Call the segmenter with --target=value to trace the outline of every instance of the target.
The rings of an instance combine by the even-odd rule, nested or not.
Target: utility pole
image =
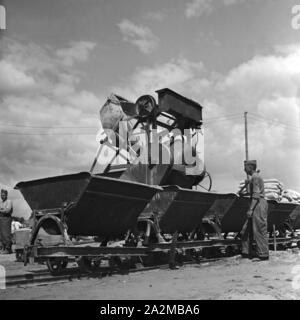
[[[248,125],[247,118],[248,112],[244,112],[245,124],[245,147],[246,157],[246,161],[250,160],[249,159],[248,143]]]
[[[248,112],[244,112],[245,126],[245,147],[246,161],[250,160],[249,159],[248,141],[248,117],[247,119]],[[247,173],[247,181],[248,179],[249,181],[250,177]]]
[[[249,252],[250,256],[252,256],[253,248],[252,249],[253,237],[253,230],[252,221],[252,217],[248,217],[247,220],[247,226],[249,226]],[[247,118],[248,112],[244,112],[245,124],[245,145],[246,161],[250,160],[249,159],[248,140],[248,125]],[[250,179],[250,175],[248,173],[247,175],[247,180],[248,184],[247,187],[247,191],[249,190],[248,187]],[[244,230],[244,227],[243,228]]]

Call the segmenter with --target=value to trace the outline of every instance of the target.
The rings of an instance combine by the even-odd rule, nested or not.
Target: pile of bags
[[[275,200],[279,202],[282,199],[283,185],[279,180],[275,179],[264,179],[265,197],[268,200]],[[245,185],[245,181],[241,181],[239,185],[239,191]],[[249,192],[250,191],[246,189],[248,188],[245,188],[242,193],[244,195],[248,194]]]
[[[276,179],[264,179],[265,197],[268,200],[275,200],[282,203],[293,203],[300,204],[300,193],[296,191],[290,189],[284,190],[284,188],[283,183]],[[241,181],[239,185],[239,190],[245,185],[245,181]],[[244,189],[242,193],[243,195],[247,195],[249,191],[247,191],[247,187],[246,189]]]
[[[295,203],[300,204],[300,193],[296,191],[289,189],[285,190],[284,190],[282,194],[282,198],[281,202],[286,203]]]
[[[275,200],[279,202],[280,202],[282,198],[283,186],[283,185],[279,180],[275,179],[264,179],[265,197],[268,200]]]

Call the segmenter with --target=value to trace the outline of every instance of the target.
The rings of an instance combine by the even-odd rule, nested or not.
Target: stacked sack
[[[264,179],[265,197],[268,200],[275,200],[279,202],[282,199],[283,185],[279,180],[275,179]]]
[[[272,200],[281,201],[282,197],[283,187],[283,185],[279,180],[275,179],[264,179],[265,197],[268,200]],[[241,181],[239,185],[239,190],[243,188],[245,184],[245,181]],[[246,195],[248,193],[246,187],[242,192],[242,195]]]
[[[281,202],[286,203],[293,203],[300,204],[300,193],[296,191],[289,189],[285,190],[284,190],[282,194],[282,198]]]

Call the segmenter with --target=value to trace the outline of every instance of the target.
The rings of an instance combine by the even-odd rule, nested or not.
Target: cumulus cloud
[[[123,40],[132,44],[138,47],[141,52],[145,54],[149,54],[155,50],[157,48],[159,41],[158,37],[154,35],[150,28],[141,25],[137,25],[130,21],[131,20],[124,19],[123,21],[118,24],[118,26],[120,30],[123,35]]]
[[[285,53],[256,57],[232,70],[213,85],[210,99],[220,106],[229,113],[241,112],[245,110],[250,111],[249,126],[249,134],[250,156],[259,160],[259,164],[263,169],[264,175],[268,177],[276,177],[282,180],[287,187],[300,189],[300,176],[298,168],[300,157],[300,134],[299,129],[300,125],[299,82],[300,71],[296,67],[300,62],[300,46],[295,46],[293,50],[286,51]],[[218,128],[214,129],[214,138],[221,135],[230,141],[230,149],[237,148],[235,153],[230,151],[232,162],[235,166],[239,166],[234,156],[243,154],[243,140],[242,123],[237,124],[231,120],[232,131],[228,127],[230,135]]]
[[[62,59],[62,62],[67,66],[71,66],[75,63],[73,62],[79,61],[83,62],[87,60],[90,52],[92,50],[96,47],[96,43],[85,41],[80,41],[78,42],[71,42],[70,46],[67,48],[57,50],[57,56]]]
[[[140,95],[148,93],[154,94],[156,89],[165,87],[180,88],[184,85],[188,85],[189,82],[194,79],[195,75],[204,70],[202,62],[195,63],[183,58],[179,58],[177,59],[173,59],[161,65],[157,64],[151,67],[143,67],[137,68],[133,74],[130,77],[128,87],[128,79],[124,80],[124,83],[120,86],[112,88],[112,90],[120,93],[132,99]]]
[[[86,61],[88,52],[92,51],[92,46],[80,43],[79,47],[74,44],[72,48],[86,48],[82,50],[56,50],[48,46],[44,47],[33,44],[27,44],[7,38],[0,42],[5,53],[0,63],[0,76],[1,98],[0,102],[1,118],[0,143],[1,147],[0,168],[0,181],[11,189],[19,180],[28,180],[71,172],[88,170],[97,146],[95,137],[99,126],[98,111],[104,99],[87,90],[83,90],[79,88],[81,74],[77,70],[76,61]],[[21,199],[19,193],[15,191],[10,191],[15,203],[15,215],[29,215],[29,208]],[[65,68],[71,63],[73,68]]]
[[[25,90],[27,90],[34,87],[35,86],[35,82],[33,78],[29,76],[24,72],[13,65],[7,61],[0,61],[0,92],[5,92],[9,91],[14,92]]]
[[[267,98],[272,99],[283,96],[284,97],[296,97],[298,93],[300,81],[300,73],[297,67],[300,60],[300,46],[297,46],[292,50],[273,55],[265,56],[257,56],[245,63],[244,63],[230,71],[224,79],[218,83],[218,90],[222,93],[226,93],[229,99],[234,98],[240,100],[244,98],[246,93],[248,97],[244,103],[245,107],[252,108],[260,101]]]
[[[160,11],[158,12],[148,12],[145,16],[144,15],[145,19],[154,21],[158,21],[160,22],[165,20],[166,16],[166,14]]]
[[[281,179],[286,187],[300,190],[300,174],[298,166],[300,159],[300,99],[299,84],[300,71],[297,67],[300,63],[300,45],[296,45],[276,50],[272,55],[258,56],[234,68],[226,74],[208,74],[201,62],[192,62],[183,58],[171,60],[163,64],[145,68],[137,68],[134,74],[125,82],[114,90],[133,100],[143,94],[151,94],[155,96],[155,90],[167,87],[176,91],[201,103],[204,107],[204,120],[211,118],[212,120],[205,122],[205,151],[207,168],[211,172],[214,182],[214,188],[219,191],[237,191],[238,182],[244,178],[243,167],[243,161],[245,157],[244,142],[244,122],[243,115],[244,111],[249,111],[249,137],[250,157],[257,159],[264,177]],[[220,118],[225,115],[235,115],[227,119]]]
[[[204,14],[209,14],[213,12],[218,6],[229,6],[237,4],[243,3],[246,1],[244,0],[217,0],[219,1],[213,0],[192,0],[192,1],[186,4],[185,15],[188,18],[198,17]]]
[[[186,8],[185,14],[187,18],[198,17],[205,13],[211,13],[213,10],[212,0],[194,0],[191,2],[187,3]]]

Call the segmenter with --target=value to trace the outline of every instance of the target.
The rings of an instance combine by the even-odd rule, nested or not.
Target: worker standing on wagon
[[[12,251],[11,246],[12,248],[12,244],[11,225],[12,221],[11,214],[12,216],[13,208],[12,201],[7,198],[8,194],[7,190],[1,190],[0,209],[0,241],[3,247],[4,251],[0,252],[3,253],[10,254]]]
[[[250,161],[245,161],[244,164],[245,171],[250,177],[248,184],[248,190],[250,194],[251,199],[251,203],[249,208],[247,212],[247,220],[245,224],[241,233],[242,237],[242,256],[252,258],[251,253],[251,239],[253,234],[253,239],[256,245],[256,253],[255,257],[259,258],[261,260],[268,260],[269,258],[268,234],[267,227],[267,222],[268,204],[265,199],[264,188],[264,181],[256,170],[257,164],[255,160]]]

